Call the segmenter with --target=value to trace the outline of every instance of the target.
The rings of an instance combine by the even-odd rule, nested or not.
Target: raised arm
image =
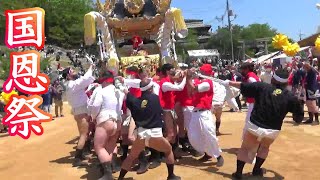
[[[140,84],[141,80],[139,79],[123,79],[124,85],[125,85],[129,88],[140,88]]]
[[[75,79],[75,84],[73,86],[73,90],[77,91],[82,90],[86,90],[84,89],[90,85],[90,84],[94,82],[95,78],[93,76],[93,65],[90,65],[89,69],[88,70],[84,75],[85,76],[82,76],[76,80]]]
[[[162,87],[162,91],[164,92],[171,91],[182,91],[184,88],[186,84],[186,76],[179,85],[168,82],[163,83]]]

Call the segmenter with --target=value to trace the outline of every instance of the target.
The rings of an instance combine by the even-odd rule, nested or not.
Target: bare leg
[[[257,137],[247,131],[245,131],[242,144],[237,156],[237,170],[232,176],[239,179],[242,178],[242,173],[246,162],[251,164],[256,154],[260,143],[257,141]]]
[[[218,106],[215,106],[215,114],[214,112],[216,119],[216,124],[215,122],[216,126],[216,134],[219,135],[220,135],[220,129],[221,121],[222,111],[222,107]]]
[[[94,138],[94,147],[98,157],[102,165],[104,175],[98,180],[111,180],[113,179],[112,174],[112,163],[111,163],[114,150],[116,146],[116,140],[114,140],[118,138],[118,132],[116,128],[117,127],[115,122],[109,120],[104,122],[97,125]]]
[[[263,176],[263,169],[261,167],[266,159],[268,155],[269,151],[269,149],[271,145],[274,141],[273,139],[265,138],[263,138],[260,144],[257,154],[255,166],[254,166],[252,174],[255,176]]]
[[[174,126],[174,121],[171,111],[166,111],[162,114],[164,114],[165,127],[166,135],[167,140],[171,143],[175,143],[176,131],[175,124]]]
[[[150,138],[149,142],[149,146],[154,149],[161,152],[165,153],[166,159],[166,163],[169,164],[174,164],[174,156],[171,147],[170,143],[164,138],[160,137],[162,138]]]
[[[115,122],[110,120],[99,124],[100,125],[97,125],[95,133],[94,142],[95,152],[96,152],[101,163],[108,162],[110,162],[112,158],[112,154],[116,145],[116,138],[118,137],[118,133],[114,133],[116,132],[115,126]]]
[[[178,129],[178,134],[179,138],[185,138],[186,132],[185,128],[184,127],[184,119],[183,112],[182,108],[180,104],[177,104],[175,109],[175,113],[176,112],[178,117],[177,121]]]
[[[86,163],[83,163],[82,160],[84,160],[83,151],[84,146],[87,139],[88,131],[89,131],[89,127],[88,120],[89,118],[87,114],[80,114],[82,115],[78,115],[74,116],[75,121],[76,119],[78,129],[80,136],[77,146],[75,157],[75,162],[74,160],[73,166],[79,166],[86,165]]]
[[[166,179],[173,180],[178,180],[182,179],[180,177],[175,175],[174,172],[174,157],[173,153],[171,149],[172,149],[169,142],[164,138],[162,137],[160,138],[150,138],[149,141],[149,145],[150,147],[155,149],[161,152],[164,152],[166,157],[166,161],[168,172],[168,178]]]
[[[142,139],[137,138],[133,143],[129,156],[126,158],[122,164],[121,171],[118,180],[122,180],[125,176],[127,172],[131,170],[131,167],[135,159],[137,159],[140,153],[144,150],[145,146],[145,140],[140,140]]]

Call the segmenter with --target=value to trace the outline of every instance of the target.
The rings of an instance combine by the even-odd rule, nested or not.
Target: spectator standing
[[[65,116],[63,114],[63,102],[62,97],[64,90],[64,89],[59,80],[56,80],[54,83],[54,84],[52,88],[52,95],[55,106],[55,117],[59,117],[59,109],[60,111],[60,115],[61,117]]]

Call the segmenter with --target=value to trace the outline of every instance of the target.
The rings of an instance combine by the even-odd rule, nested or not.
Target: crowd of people
[[[62,72],[65,88],[61,88],[58,82],[53,83],[62,91],[52,89],[51,93],[56,94],[65,93],[73,115],[78,127],[80,137],[77,146],[73,166],[86,166],[85,155],[91,153],[92,147],[101,164],[100,168],[103,175],[99,180],[106,180],[113,179],[113,173],[120,171],[119,179],[123,179],[128,171],[134,170],[139,174],[145,173],[149,169],[157,168],[165,158],[168,172],[167,179],[182,179],[174,173],[174,166],[175,160],[180,159],[182,151],[188,152],[195,157],[201,157],[199,161],[209,161],[213,158],[217,160],[216,166],[220,167],[224,165],[224,160],[217,136],[220,134],[222,111],[224,104],[228,103],[232,111],[241,111],[242,106],[239,90],[246,101],[248,110],[243,130],[242,145],[238,152],[236,172],[232,176],[241,180],[244,164],[256,162],[252,174],[256,176],[263,176],[263,171],[261,167],[267,157],[270,146],[279,134],[284,118],[288,112],[292,112],[294,122],[301,123],[303,119],[303,104],[300,97],[288,91],[302,91],[300,87],[309,82],[303,75],[298,87],[291,85],[292,78],[298,71],[295,67],[275,69],[266,64],[262,73],[256,73],[253,63],[243,63],[239,68],[232,66],[217,71],[209,64],[203,64],[197,69],[184,66],[177,68],[170,64],[165,64],[157,69],[157,73],[152,78],[146,69],[139,69],[134,66],[126,68],[126,77],[116,76],[110,71],[105,71],[98,77],[94,77],[94,65],[90,66],[88,70],[83,76],[79,76],[72,68],[65,68]],[[303,66],[308,73],[310,64],[305,62]],[[311,112],[317,121],[317,113]],[[315,104],[307,102],[308,107]],[[61,103],[59,98],[57,109]],[[293,88],[287,87],[288,83]]]
[[[134,66],[128,67],[125,71],[126,77],[116,76],[111,71],[103,71],[97,77],[93,63],[84,75],[80,76],[72,67],[60,68],[61,77],[52,82],[47,93],[42,95],[43,101],[42,110],[51,113],[51,105],[55,104],[54,118],[63,117],[63,94],[65,94],[78,128],[80,137],[77,146],[73,166],[88,166],[85,160],[87,153],[91,154],[93,149],[101,164],[100,168],[103,175],[100,180],[113,180],[113,173],[120,171],[119,180],[123,179],[128,171],[134,170],[139,174],[158,167],[164,159],[166,163],[168,172],[167,179],[171,180],[182,179],[174,173],[175,160],[180,159],[182,151],[187,152],[196,157],[201,157],[198,161],[207,162],[214,158],[217,162],[215,166],[220,167],[224,165],[224,160],[217,136],[219,136],[224,104],[228,104],[231,112],[241,112],[245,105],[248,109],[242,135],[242,143],[237,156],[237,170],[231,175],[237,179],[241,179],[243,169],[246,163],[255,163],[251,174],[255,176],[264,176],[262,166],[268,155],[270,146],[279,134],[285,117],[288,112],[292,112],[294,121],[299,125],[304,119],[304,103],[308,109],[309,118],[302,123],[309,124],[314,123],[319,124],[318,116],[319,92],[319,74],[308,60],[276,67],[269,64],[258,66],[248,62],[242,63],[240,67],[230,65],[219,69],[208,64],[202,64],[195,68],[184,65],[176,68],[170,64],[162,65],[154,76],[150,75],[147,69],[140,69]],[[10,97],[2,92],[0,100],[1,115],[4,116],[4,106],[8,100],[3,97]],[[242,98],[246,99],[244,104],[240,103]],[[5,132],[6,128],[1,126],[1,130]]]

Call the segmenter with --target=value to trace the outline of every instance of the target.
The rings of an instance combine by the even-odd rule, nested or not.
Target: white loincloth
[[[211,111],[207,110],[203,111],[197,112],[192,112],[191,120],[190,121],[188,131],[188,137],[191,144],[198,152],[202,153],[206,152],[208,155],[216,158],[220,156],[222,151],[221,150],[218,143],[218,139],[216,136],[216,129],[215,124]]]
[[[141,127],[137,128],[134,132],[134,133],[137,139],[138,138],[142,140],[145,140],[145,144],[148,148],[149,146],[149,142],[150,138],[158,138],[163,137],[162,128],[157,128],[147,129]]]

